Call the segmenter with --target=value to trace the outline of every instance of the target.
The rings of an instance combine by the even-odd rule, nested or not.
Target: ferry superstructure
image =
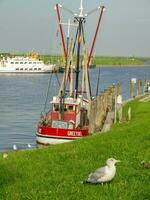
[[[56,65],[54,64],[50,64],[46,65],[42,60],[36,58],[30,57],[18,56],[16,56],[11,58],[9,57],[3,57],[1,61],[0,59],[0,73],[47,73],[56,71]]]

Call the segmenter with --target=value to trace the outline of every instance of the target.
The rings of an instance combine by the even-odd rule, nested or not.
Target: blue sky
[[[59,1],[51,0],[0,0],[0,52],[29,52],[33,50],[43,53],[55,53],[60,51],[60,42],[56,35],[58,27],[56,15],[54,9],[54,5],[57,3],[61,3],[67,7],[77,12],[81,0],[72,1],[70,0],[63,0]],[[104,5],[106,8],[95,48],[95,53],[98,55],[125,56],[150,56],[150,0],[104,0],[100,1],[96,0],[82,0],[86,11],[88,11],[100,5]],[[94,28],[96,25],[98,14],[94,14],[87,19],[86,33],[88,45],[94,33]],[[63,16],[62,20],[66,21],[69,17],[66,12],[62,11]],[[64,28],[65,32],[66,28]]]

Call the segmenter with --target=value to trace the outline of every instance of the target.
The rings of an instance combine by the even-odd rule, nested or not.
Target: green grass
[[[112,127],[111,131],[105,134],[100,134],[77,140],[71,143],[53,146],[51,146],[41,149],[17,152],[10,152],[7,159],[2,159],[2,152],[0,155],[0,199],[5,200],[146,200],[150,199],[150,186],[149,188],[150,173],[149,169],[145,169],[141,164],[142,160],[150,161],[150,150],[149,146],[150,138],[150,102],[142,103],[135,101],[128,104],[124,110],[125,114],[129,105],[132,107],[132,122],[121,124],[117,123]],[[117,167],[117,172],[116,176],[112,182],[104,185],[84,185],[79,183],[86,178],[89,173],[101,165],[105,164],[105,160],[109,157],[113,157],[122,161]]]

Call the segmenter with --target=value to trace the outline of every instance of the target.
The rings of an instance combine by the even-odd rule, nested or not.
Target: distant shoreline
[[[149,67],[150,65],[150,56],[149,58],[143,57],[136,57],[132,56],[127,57],[115,56],[93,56],[91,59],[91,64],[96,64],[97,67]],[[1,56],[31,56],[34,54],[36,54],[39,59],[43,60],[45,64],[53,63],[54,64],[63,65],[64,63],[64,56],[62,55],[53,55],[39,54],[35,52],[27,53],[12,53],[0,52],[1,58],[3,57]],[[74,59],[75,61],[75,56]]]
[[[121,67],[119,68],[128,67],[150,67],[150,65],[96,65],[96,67]]]

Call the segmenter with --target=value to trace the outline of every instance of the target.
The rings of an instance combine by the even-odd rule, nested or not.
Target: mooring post
[[[90,109],[89,122],[89,132],[90,134],[94,134],[96,129],[95,125],[96,119],[97,105],[97,99],[93,99],[95,100],[91,101],[90,105]]]
[[[148,91],[148,80],[146,78],[144,81],[144,93],[145,95]]]
[[[128,110],[128,121],[132,120],[131,119],[131,107],[129,107]]]
[[[99,95],[96,97],[97,101],[96,114],[95,112],[96,119],[95,123],[96,129],[99,129],[100,128],[100,124],[101,122],[100,118],[101,114],[100,116],[101,110],[101,95]]]
[[[135,97],[135,86],[136,80],[137,79],[133,78],[130,80],[130,97],[133,98]]]
[[[122,95],[122,84],[120,83],[118,83],[117,88],[117,95]]]
[[[99,120],[99,127],[102,128],[103,122],[103,117],[104,113],[103,115],[104,105],[104,101],[103,103],[104,99],[103,101],[104,97],[103,98],[104,94],[103,96],[104,93],[102,93],[99,98],[100,103],[100,107]]]
[[[116,85],[113,84],[110,91],[112,96],[112,111],[116,110],[115,109],[115,97],[117,92],[117,88]]]
[[[116,98],[118,89],[116,85],[114,83],[110,89],[109,96],[110,94],[111,102],[111,107],[110,111],[114,113],[113,118],[115,123],[116,121]]]
[[[140,78],[138,81],[138,86],[137,90],[138,88],[137,94],[138,96],[142,95],[142,80]]]

